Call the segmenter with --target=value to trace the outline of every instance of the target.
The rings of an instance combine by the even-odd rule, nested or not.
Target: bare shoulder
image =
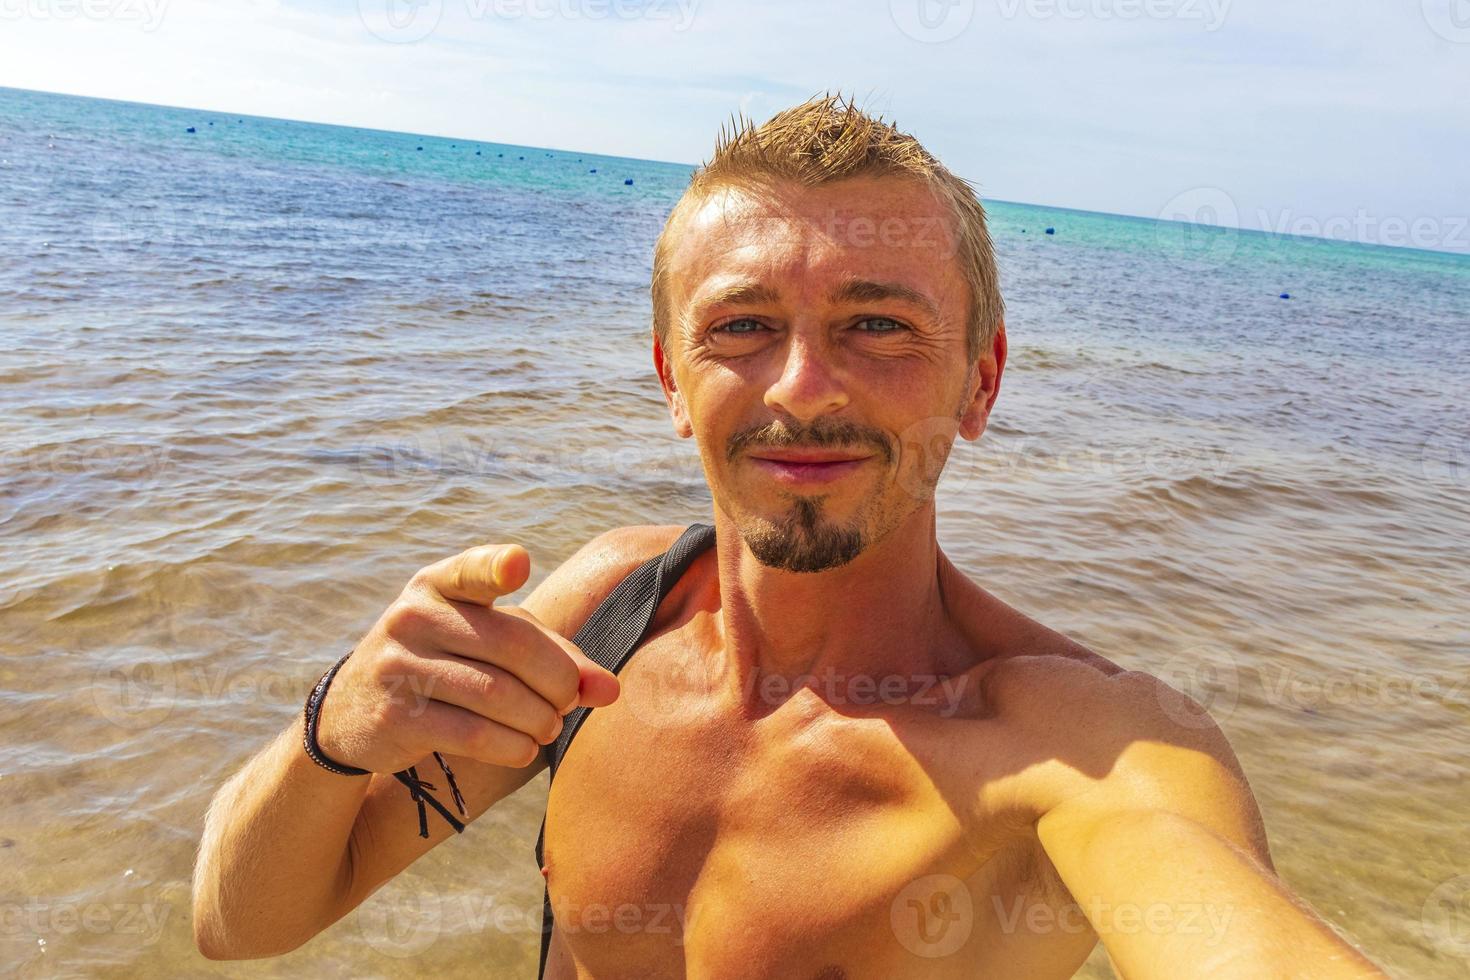
[[[1127,669],[1072,640],[1064,639],[1049,648],[1044,644],[1018,655],[998,657],[987,663],[983,682],[991,705],[1025,724],[1056,725],[1087,732],[1108,744],[1120,738],[1166,742],[1208,751],[1229,748],[1219,724],[1200,703],[1147,671]]]
[[[1157,677],[1144,671],[1122,669],[1098,656],[1085,657],[1069,650],[1031,654],[997,664],[988,678],[988,694],[1025,737],[1050,741],[1048,757],[1061,763],[1070,776],[1042,809],[1046,812],[1075,813],[1088,821],[1122,813],[1161,813],[1187,818],[1270,864],[1266,835],[1259,809],[1237,756],[1220,726],[1202,705]]]
[[[1126,668],[1017,609],[975,583],[950,565],[944,575],[945,600],[975,656],[975,671],[989,708],[1028,728],[1033,725],[1110,735],[1204,743],[1225,740],[1217,724],[1199,704],[1151,674]]]
[[[611,529],[595,536],[546,576],[519,605],[530,612],[546,626],[567,637],[574,635],[601,602],[619,582],[646,560],[668,549],[684,529],[682,525],[637,525]]]
[[[1043,813],[1059,808],[1075,809],[1078,803],[1094,811],[1161,811],[1188,817],[1269,862],[1259,810],[1236,755],[1218,722],[1194,699],[1146,671],[1127,669],[1068,637],[1046,627],[971,583],[963,592],[973,625],[981,625],[988,640],[976,672],[985,709],[1016,742],[1013,749],[1048,774],[1038,807]]]

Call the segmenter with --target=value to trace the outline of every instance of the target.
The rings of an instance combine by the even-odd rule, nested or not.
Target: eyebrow
[[[899,300],[923,310],[930,316],[937,319],[939,314],[936,304],[922,292],[902,284],[859,279],[848,279],[828,294],[828,301],[834,304],[875,302],[886,300]],[[775,304],[780,300],[780,291],[756,281],[744,281],[728,285],[698,301],[699,310],[722,306],[741,306]]]
[[[730,305],[735,306],[773,304],[779,301],[779,291],[755,281],[743,281],[728,285],[700,300],[698,304],[700,308]]]
[[[937,319],[940,315],[937,306],[924,293],[902,284],[856,279],[850,279],[829,294],[829,301],[835,304],[844,302],[857,303],[897,300],[924,310],[930,317]]]

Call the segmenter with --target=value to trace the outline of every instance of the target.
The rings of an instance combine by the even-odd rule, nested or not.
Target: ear
[[[998,328],[990,350],[983,353],[970,368],[965,406],[960,417],[959,433],[969,442],[979,438],[986,428],[989,415],[998,395],[1001,378],[1006,360],[1007,348],[1004,321]]]
[[[655,334],[652,342],[654,364],[669,408],[676,432],[682,438],[690,438],[694,433],[682,391],[676,385],[671,364],[667,358],[661,344]]]

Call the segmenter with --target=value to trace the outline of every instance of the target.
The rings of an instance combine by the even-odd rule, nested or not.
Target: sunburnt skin
[[[995,758],[994,783],[1025,762],[1024,726],[997,717],[985,689],[1003,657],[983,659],[984,644],[965,641],[968,634],[1049,640],[1057,656],[1076,659],[1101,676],[1118,669],[1022,617],[981,625],[978,611],[1004,609],[991,598],[955,623],[955,646],[927,657],[937,671],[889,675],[893,683],[843,686],[839,678],[793,690],[778,704],[730,687],[718,670],[718,591],[712,554],[698,558],[665,602],[651,636],[623,671],[620,702],[591,712],[559,771],[548,804],[546,859],[556,925],[547,976],[809,976],[880,977],[1071,976],[1097,940],[1090,928],[1066,917],[1072,902],[1040,851],[1032,825],[1041,801],[1029,801],[1025,778],[989,800],[974,800],[975,761],[953,750],[954,738],[982,733]],[[936,901],[947,881],[963,881],[969,898],[963,922],[947,919]],[[941,558],[950,593],[965,596],[979,592]],[[1056,928],[1032,928],[1047,917]]]

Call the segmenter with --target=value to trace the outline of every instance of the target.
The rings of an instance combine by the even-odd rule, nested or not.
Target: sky
[[[696,164],[708,157],[720,125],[738,112],[758,122],[815,94],[839,90],[916,137],[986,198],[1461,252],[1470,245],[1470,0],[368,0],[0,0],[0,85],[57,92]]]

